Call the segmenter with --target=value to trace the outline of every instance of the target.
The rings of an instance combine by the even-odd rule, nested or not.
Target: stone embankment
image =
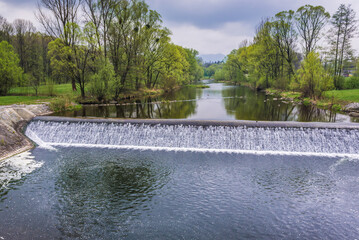
[[[48,106],[44,104],[40,105],[22,105],[0,106],[0,161],[4,159],[32,148],[33,144],[23,135],[22,130],[26,123],[36,116],[49,114],[51,112]]]
[[[349,105],[345,106],[344,111],[348,113],[350,113],[348,114],[352,117],[359,117],[359,103],[350,103],[352,104],[347,104]]]

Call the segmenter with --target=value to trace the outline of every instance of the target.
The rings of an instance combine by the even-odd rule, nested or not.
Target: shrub
[[[344,85],[344,89],[359,89],[359,77],[355,76],[345,79]]]
[[[72,107],[72,102],[70,97],[66,95],[62,96],[53,100],[50,104],[50,109],[55,112],[59,112],[64,111],[70,107],[71,105]]]

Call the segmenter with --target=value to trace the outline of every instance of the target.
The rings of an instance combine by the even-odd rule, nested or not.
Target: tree
[[[310,52],[315,50],[317,43],[321,37],[320,34],[325,25],[330,17],[330,13],[326,12],[324,7],[320,6],[305,5],[301,7],[297,10],[295,18],[296,18],[296,24],[298,32],[304,42],[304,46],[303,47],[304,51],[304,55],[307,56]]]
[[[96,36],[99,48],[103,47],[103,51],[105,58],[107,57],[108,47],[108,32],[113,19],[114,10],[116,7],[117,2],[113,0],[84,0],[84,6],[83,8],[88,22],[92,22],[94,24],[96,32]]]
[[[294,28],[294,12],[290,10],[291,11],[284,11],[277,14],[276,15],[272,24],[272,34],[273,38],[282,58],[284,59],[287,64],[286,65],[282,64],[282,72],[285,70],[287,74],[287,78],[290,82],[292,76],[294,75],[294,63],[296,56],[295,49],[296,47],[297,33]]]
[[[11,41],[11,36],[13,32],[13,28],[11,24],[7,22],[7,21],[4,17],[0,16],[0,42],[2,41],[6,41],[10,43]]]
[[[156,39],[157,33],[154,29],[161,29],[161,20],[160,16],[156,11],[150,10],[148,5],[143,1],[136,1],[122,1],[117,4],[114,9],[114,19],[111,24],[109,34],[110,55],[117,77],[120,78],[120,84],[118,87],[118,93],[127,87],[133,86],[133,82],[128,81],[131,71],[138,71],[137,64],[141,61],[137,58],[141,58],[144,54],[146,43],[148,39]]]
[[[65,31],[66,27],[69,23],[78,23],[78,10],[83,0],[39,0],[38,5],[38,10],[36,14],[37,18],[44,28],[47,34],[55,38],[59,38],[63,39],[64,43],[69,46],[74,44],[74,35],[73,37],[69,31]],[[51,14],[46,14],[49,12]]]
[[[350,56],[351,50],[351,39],[356,35],[357,25],[356,14],[349,4],[348,6],[341,4],[336,12],[333,16],[331,22],[332,26],[330,35],[329,36],[329,41],[332,48],[331,52],[333,56],[333,68],[334,84],[337,89],[341,87],[339,80],[342,74],[343,66],[346,56]]]
[[[74,46],[76,40],[74,35],[72,35],[72,32],[67,30],[69,25],[73,23],[78,24],[78,11],[81,4],[83,0],[39,0],[38,6],[38,10],[36,14],[37,19],[38,19],[48,35],[54,37],[52,39],[61,38],[66,46]],[[76,90],[76,82],[72,80],[72,87],[75,92]],[[72,61],[72,59],[68,59],[68,61]],[[49,12],[51,14],[46,14]]]
[[[20,19],[16,19],[13,24],[15,32],[14,43],[14,45],[16,49],[20,59],[20,65],[23,69],[25,73],[27,73],[29,69],[28,68],[28,61],[32,59],[28,52],[30,47],[30,46],[34,40],[33,38],[33,34],[34,34],[36,30],[34,26],[31,21]]]
[[[62,39],[57,39],[49,43],[49,54],[51,61],[51,66],[53,69],[53,73],[58,75],[67,77],[78,85],[81,91],[81,97],[85,99],[85,87],[95,70],[94,64],[96,60],[96,49],[95,47],[96,43],[94,28],[91,23],[87,24],[82,30],[77,24],[73,23],[66,26],[65,32],[71,33],[73,37],[74,43],[72,46],[68,46]]]
[[[300,85],[300,89],[304,96],[313,98],[314,97],[320,97],[323,92],[332,88],[333,86],[333,80],[327,71],[326,72],[319,58],[319,54],[314,52],[310,52],[302,63],[302,67],[298,71],[298,78]]]
[[[0,95],[6,95],[12,86],[13,86],[18,82],[22,75],[22,70],[19,66],[19,59],[17,55],[15,53],[13,48],[8,42],[4,41],[3,40],[0,44]]]

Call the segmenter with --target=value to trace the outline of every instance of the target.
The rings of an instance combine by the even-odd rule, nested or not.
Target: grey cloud
[[[323,4],[326,7],[333,9],[333,6],[338,7],[341,2],[345,2],[349,0],[339,1],[329,1],[331,2],[320,0],[307,0],[307,2],[287,0],[205,0],[183,0],[179,1],[157,0],[149,0],[148,2],[152,8],[158,11],[163,17],[165,21],[178,22],[191,24],[201,28],[217,28],[228,22],[244,22],[253,26],[260,22],[261,19],[274,16],[277,12],[288,10],[295,10],[302,5],[308,4],[317,5]]]

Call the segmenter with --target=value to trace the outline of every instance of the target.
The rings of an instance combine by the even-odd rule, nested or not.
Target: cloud
[[[18,0],[6,1],[0,0],[0,15],[6,18],[9,22],[13,22],[14,20],[19,18],[22,19],[29,20],[33,22],[35,26],[39,26],[39,25],[36,18],[34,14],[37,8],[36,1],[31,1]]]
[[[228,54],[232,49],[237,48],[241,41],[246,39],[250,40],[253,38],[257,24],[264,18],[273,16],[278,12],[291,9],[295,10],[301,6],[307,4],[324,6],[332,15],[340,4],[352,4],[353,9],[357,12],[359,17],[359,0],[146,0],[150,7],[160,13],[163,17],[164,23],[173,33],[172,40],[177,44],[192,48],[199,50],[201,54],[215,54],[217,53]],[[38,29],[42,29],[34,14],[38,0],[0,0],[0,15],[6,17],[10,23],[17,18],[31,20]],[[359,50],[359,42],[356,38],[353,42],[355,49]]]
[[[272,17],[278,12],[292,9],[295,10],[306,4],[317,5],[323,5],[332,15],[341,4],[351,4],[354,10],[359,14],[359,0],[342,0],[338,1],[318,0],[296,1],[288,0],[183,0],[179,1],[157,0],[148,0],[150,6],[162,15],[165,23],[173,31],[173,41],[177,44],[197,49],[202,54],[219,53],[228,54],[232,49],[236,48],[241,41],[245,39],[251,40],[254,35],[255,29],[258,24],[263,18]],[[359,43],[356,38],[353,42],[355,49],[359,49]]]
[[[237,48],[242,41],[250,38],[253,34],[251,26],[246,25],[238,22],[230,22],[225,24],[220,28],[213,29],[207,28],[200,28],[196,26],[188,24],[181,24],[173,23],[169,22],[167,25],[171,30],[173,32],[172,41],[177,44],[189,48],[193,48],[197,50],[202,54],[228,53],[235,48]]]

